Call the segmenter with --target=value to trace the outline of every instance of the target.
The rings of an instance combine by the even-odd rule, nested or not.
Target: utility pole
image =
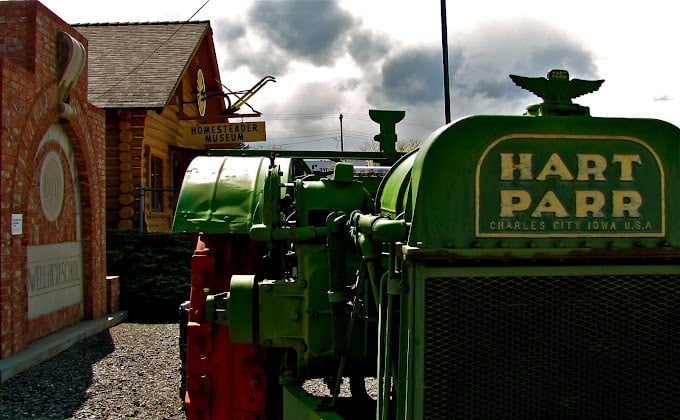
[[[443,62],[444,84],[445,117],[446,124],[451,123],[450,95],[449,90],[449,78],[448,47],[446,13],[446,0],[441,0],[441,15],[442,37]]]
[[[339,115],[340,127],[340,150],[343,151],[344,151],[343,134],[343,125],[342,123],[343,119],[343,115],[341,114]]]

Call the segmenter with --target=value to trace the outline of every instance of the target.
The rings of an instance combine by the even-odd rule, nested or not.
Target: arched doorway
[[[81,198],[74,152],[67,134],[60,124],[56,124],[51,126],[42,139],[35,154],[35,169],[30,182],[29,211],[25,226],[25,233],[27,240],[27,268],[28,322],[58,311],[67,312],[63,315],[69,318],[76,316],[82,320],[84,310],[84,282],[82,233],[83,227]]]

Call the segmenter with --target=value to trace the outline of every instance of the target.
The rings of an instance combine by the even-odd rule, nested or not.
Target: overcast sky
[[[440,0],[331,0],[241,1],[211,0],[199,11],[205,0],[119,0],[115,1],[43,0],[43,4],[68,23],[135,22],[210,20],[223,84],[232,90],[248,89],[265,76],[275,76],[276,82],[265,85],[249,102],[266,122],[269,147],[339,150],[341,112],[345,150],[355,150],[371,141],[378,128],[368,117],[368,108],[406,110],[406,118],[396,127],[399,140],[423,139],[445,122],[440,7]],[[599,0],[558,2],[456,1],[447,1],[451,104],[453,120],[471,114],[521,114],[526,106],[540,100],[515,86],[507,75],[544,76],[550,68],[566,68],[574,78],[606,80],[599,91],[574,100],[591,108],[591,115],[658,118],[680,125],[680,55],[676,44],[680,39],[680,23],[673,2],[657,0],[638,2]]]

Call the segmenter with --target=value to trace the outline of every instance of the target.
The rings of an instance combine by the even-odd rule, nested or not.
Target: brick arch
[[[36,139],[42,138],[56,119],[56,108],[54,103],[56,96],[56,83],[45,85],[30,101],[29,108],[24,120],[25,121],[18,140],[18,150],[24,150],[28,152],[18,156],[14,166],[14,172],[11,177],[12,186],[11,190],[14,191],[15,198],[25,197],[27,192],[30,187],[30,183],[25,182],[24,178],[25,174],[30,174],[35,171],[34,162],[32,158],[36,153],[39,143]],[[22,212],[25,212],[26,208],[22,208]],[[54,105],[50,107],[50,102]],[[22,201],[22,206],[26,205]],[[21,202],[20,199],[15,202]]]
[[[85,318],[93,318],[103,315],[105,307],[105,236],[103,210],[105,205],[103,189],[105,185],[103,167],[103,130],[91,130],[90,124],[93,116],[101,114],[103,122],[103,113],[84,101],[79,100],[78,95],[72,95],[71,104],[76,110],[76,114],[71,120],[62,120],[61,125],[68,137],[74,156],[75,170],[77,177],[81,208],[81,239],[83,251],[84,304]],[[23,213],[28,214],[27,202],[19,198],[29,196],[31,185],[30,179],[22,179],[22,174],[38,174],[39,168],[35,159],[40,142],[51,126],[59,121],[56,109],[56,82],[45,85],[33,98],[28,108],[24,127],[20,135],[18,143],[21,150],[26,150],[14,165],[14,173],[12,178],[13,190],[21,203]],[[23,299],[16,300],[25,306],[13,312],[27,314],[27,293],[24,285],[22,289],[24,294]],[[26,261],[25,247],[21,247],[21,258]],[[92,132],[102,134],[101,140],[94,138]],[[54,325],[55,330],[67,325]],[[97,149],[99,142],[102,146]],[[25,238],[22,245],[26,245]]]
[[[14,108],[15,118],[24,119],[21,130],[16,137],[14,161],[6,162],[11,170],[11,176],[5,179],[3,190],[9,192],[12,205],[12,213],[29,214],[29,191],[31,187],[32,175],[36,170],[34,158],[39,142],[52,124],[56,117],[56,110],[48,105],[55,102],[52,98],[56,97],[55,85],[43,85],[34,96],[23,101],[17,100]],[[25,348],[31,340],[29,332],[30,328],[26,322],[28,311],[28,296],[26,284],[28,274],[26,262],[28,240],[25,235],[12,237],[10,250],[3,250],[3,259],[8,256],[11,261],[14,272],[11,278],[11,299],[3,299],[3,316],[9,317],[3,321],[2,336],[2,356],[12,354]]]
[[[81,203],[82,231],[82,238],[84,261],[84,273],[91,281],[85,282],[85,318],[92,318],[103,315],[106,301],[105,277],[106,273],[105,244],[105,210],[104,145],[103,130],[91,129],[92,118],[86,118],[86,114],[97,113],[96,109],[85,102],[85,109],[78,109],[75,119],[66,121],[62,125],[70,140],[75,157],[76,170],[78,174]],[[93,138],[92,133],[102,133],[102,139]]]

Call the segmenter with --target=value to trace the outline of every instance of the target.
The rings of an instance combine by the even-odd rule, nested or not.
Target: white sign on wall
[[[11,217],[11,234],[14,235],[22,235],[23,231],[23,215],[21,214],[12,214]]]
[[[81,242],[65,242],[55,244],[27,246],[28,268],[28,318],[31,319],[82,302],[83,296],[83,281],[82,248]]]

